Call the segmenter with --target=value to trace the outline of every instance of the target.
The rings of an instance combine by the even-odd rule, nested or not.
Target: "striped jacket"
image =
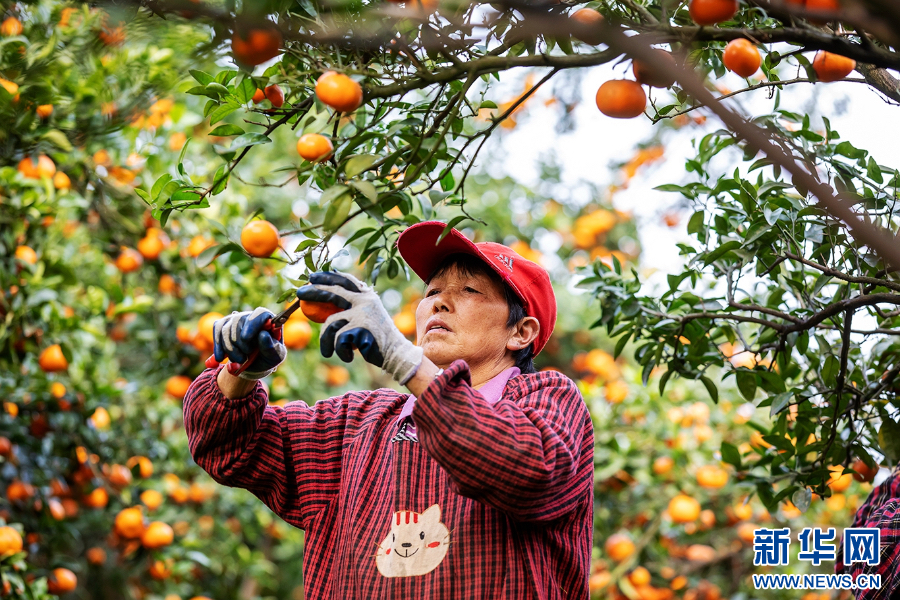
[[[408,396],[390,389],[349,393],[315,403],[291,402],[283,408],[267,405],[267,395],[259,383],[245,399],[227,400],[216,386],[217,369],[204,371],[193,383],[184,400],[185,425],[194,460],[220,484],[249,489],[284,520],[306,531],[304,566],[307,599],[426,599],[433,600],[503,599],[516,600],[587,599],[593,525],[593,428],[590,415],[573,381],[553,370],[510,378],[502,398],[491,406],[471,385],[467,363],[457,360],[431,383],[413,407],[417,436],[404,435],[408,419],[398,419]]]
[[[836,574],[850,574],[855,579],[860,574],[881,574],[881,588],[858,590],[854,592],[857,600],[893,600],[900,597],[900,467],[886,479],[874,488],[855,516],[852,527],[880,528],[880,561],[878,565],[870,565],[860,562],[844,565],[843,540],[837,546],[837,558],[835,568]]]

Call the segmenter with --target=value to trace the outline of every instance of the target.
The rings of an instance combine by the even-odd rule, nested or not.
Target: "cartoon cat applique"
[[[389,534],[381,543],[376,554],[376,564],[379,572],[386,577],[407,577],[423,575],[432,571],[440,564],[446,555],[450,544],[450,536],[448,528],[440,522],[441,514],[439,505],[435,504],[422,513],[407,511],[397,511],[393,515]]]

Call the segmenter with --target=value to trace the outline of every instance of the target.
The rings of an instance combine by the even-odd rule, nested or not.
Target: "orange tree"
[[[248,5],[152,2],[140,7],[120,3],[101,11],[51,2],[7,4],[1,29],[0,106],[8,123],[2,153],[2,305],[3,483],[2,578],[12,596],[39,598],[76,588],[83,597],[295,597],[302,593],[302,533],[287,528],[246,494],[216,487],[191,463],[180,422],[179,398],[211,350],[209,330],[218,313],[283,302],[311,269],[359,266],[377,285],[406,333],[417,294],[392,246],[396,233],[408,224],[435,216],[546,262],[567,308],[540,367],[561,369],[578,379],[597,422],[597,560],[591,585],[599,596],[710,598],[748,588],[748,522],[844,523],[867,486],[828,468],[852,465],[860,473],[882,455],[894,462],[892,324],[893,259],[872,223],[888,227],[897,174],[824,127],[778,108],[756,117],[766,136],[722,108],[703,86],[730,69],[748,76],[758,57],[764,79],[736,93],[841,79],[855,67],[869,85],[893,99],[897,85],[883,68],[895,66],[889,4],[877,17],[765,2],[734,6],[712,20],[699,3],[494,4],[492,9],[461,4],[263,3]],[[608,191],[585,185],[586,194],[566,196],[551,164],[544,169],[540,193],[478,171],[479,152],[523,116],[539,88],[560,74],[629,57],[645,58],[633,70],[642,83],[662,86],[647,115],[679,127],[691,112],[715,111],[730,127],[701,139],[687,165],[693,179],[665,186],[693,207],[684,271],[654,295],[635,276],[639,237],[628,214],[611,207]],[[318,399],[348,388],[386,384],[378,372],[321,360],[315,351],[317,327],[297,317],[285,329],[293,357],[269,382],[272,402]],[[646,111],[646,91],[634,81],[602,86],[595,99],[603,113],[626,118]],[[506,98],[493,83],[517,66],[537,69],[522,92]],[[625,180],[660,155],[651,144],[622,166]],[[722,173],[710,161],[737,150],[738,171]],[[591,294],[573,297],[564,289],[580,266],[576,280]],[[874,324],[850,328],[855,312],[872,310]],[[725,44],[740,37],[768,44],[762,48]],[[634,348],[635,367],[621,359],[628,343]],[[699,391],[723,402],[711,411]],[[784,79],[799,67],[808,76]],[[647,54],[651,42],[667,53]]]

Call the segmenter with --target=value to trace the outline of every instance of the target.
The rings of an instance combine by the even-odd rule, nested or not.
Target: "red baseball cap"
[[[536,318],[540,325],[540,331],[533,344],[533,352],[535,356],[541,351],[551,336],[557,318],[557,308],[555,296],[548,273],[539,265],[522,257],[510,248],[501,244],[490,242],[475,243],[466,238],[460,231],[453,229],[437,244],[438,239],[447,225],[437,221],[426,221],[411,226],[401,233],[396,244],[399,252],[411,268],[423,281],[429,278],[447,256],[458,253],[473,255],[481,259],[509,285],[522,301],[527,315]]]

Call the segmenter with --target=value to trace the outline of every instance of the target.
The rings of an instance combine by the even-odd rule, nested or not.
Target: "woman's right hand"
[[[256,357],[239,376],[244,379],[255,380],[261,379],[272,373],[285,359],[286,349],[282,341],[281,328],[271,332],[263,328],[268,320],[274,318],[274,313],[260,306],[253,311],[237,312],[216,321],[213,327],[214,355],[217,361],[222,362],[226,358],[235,363],[243,363],[255,349],[260,350]]]

